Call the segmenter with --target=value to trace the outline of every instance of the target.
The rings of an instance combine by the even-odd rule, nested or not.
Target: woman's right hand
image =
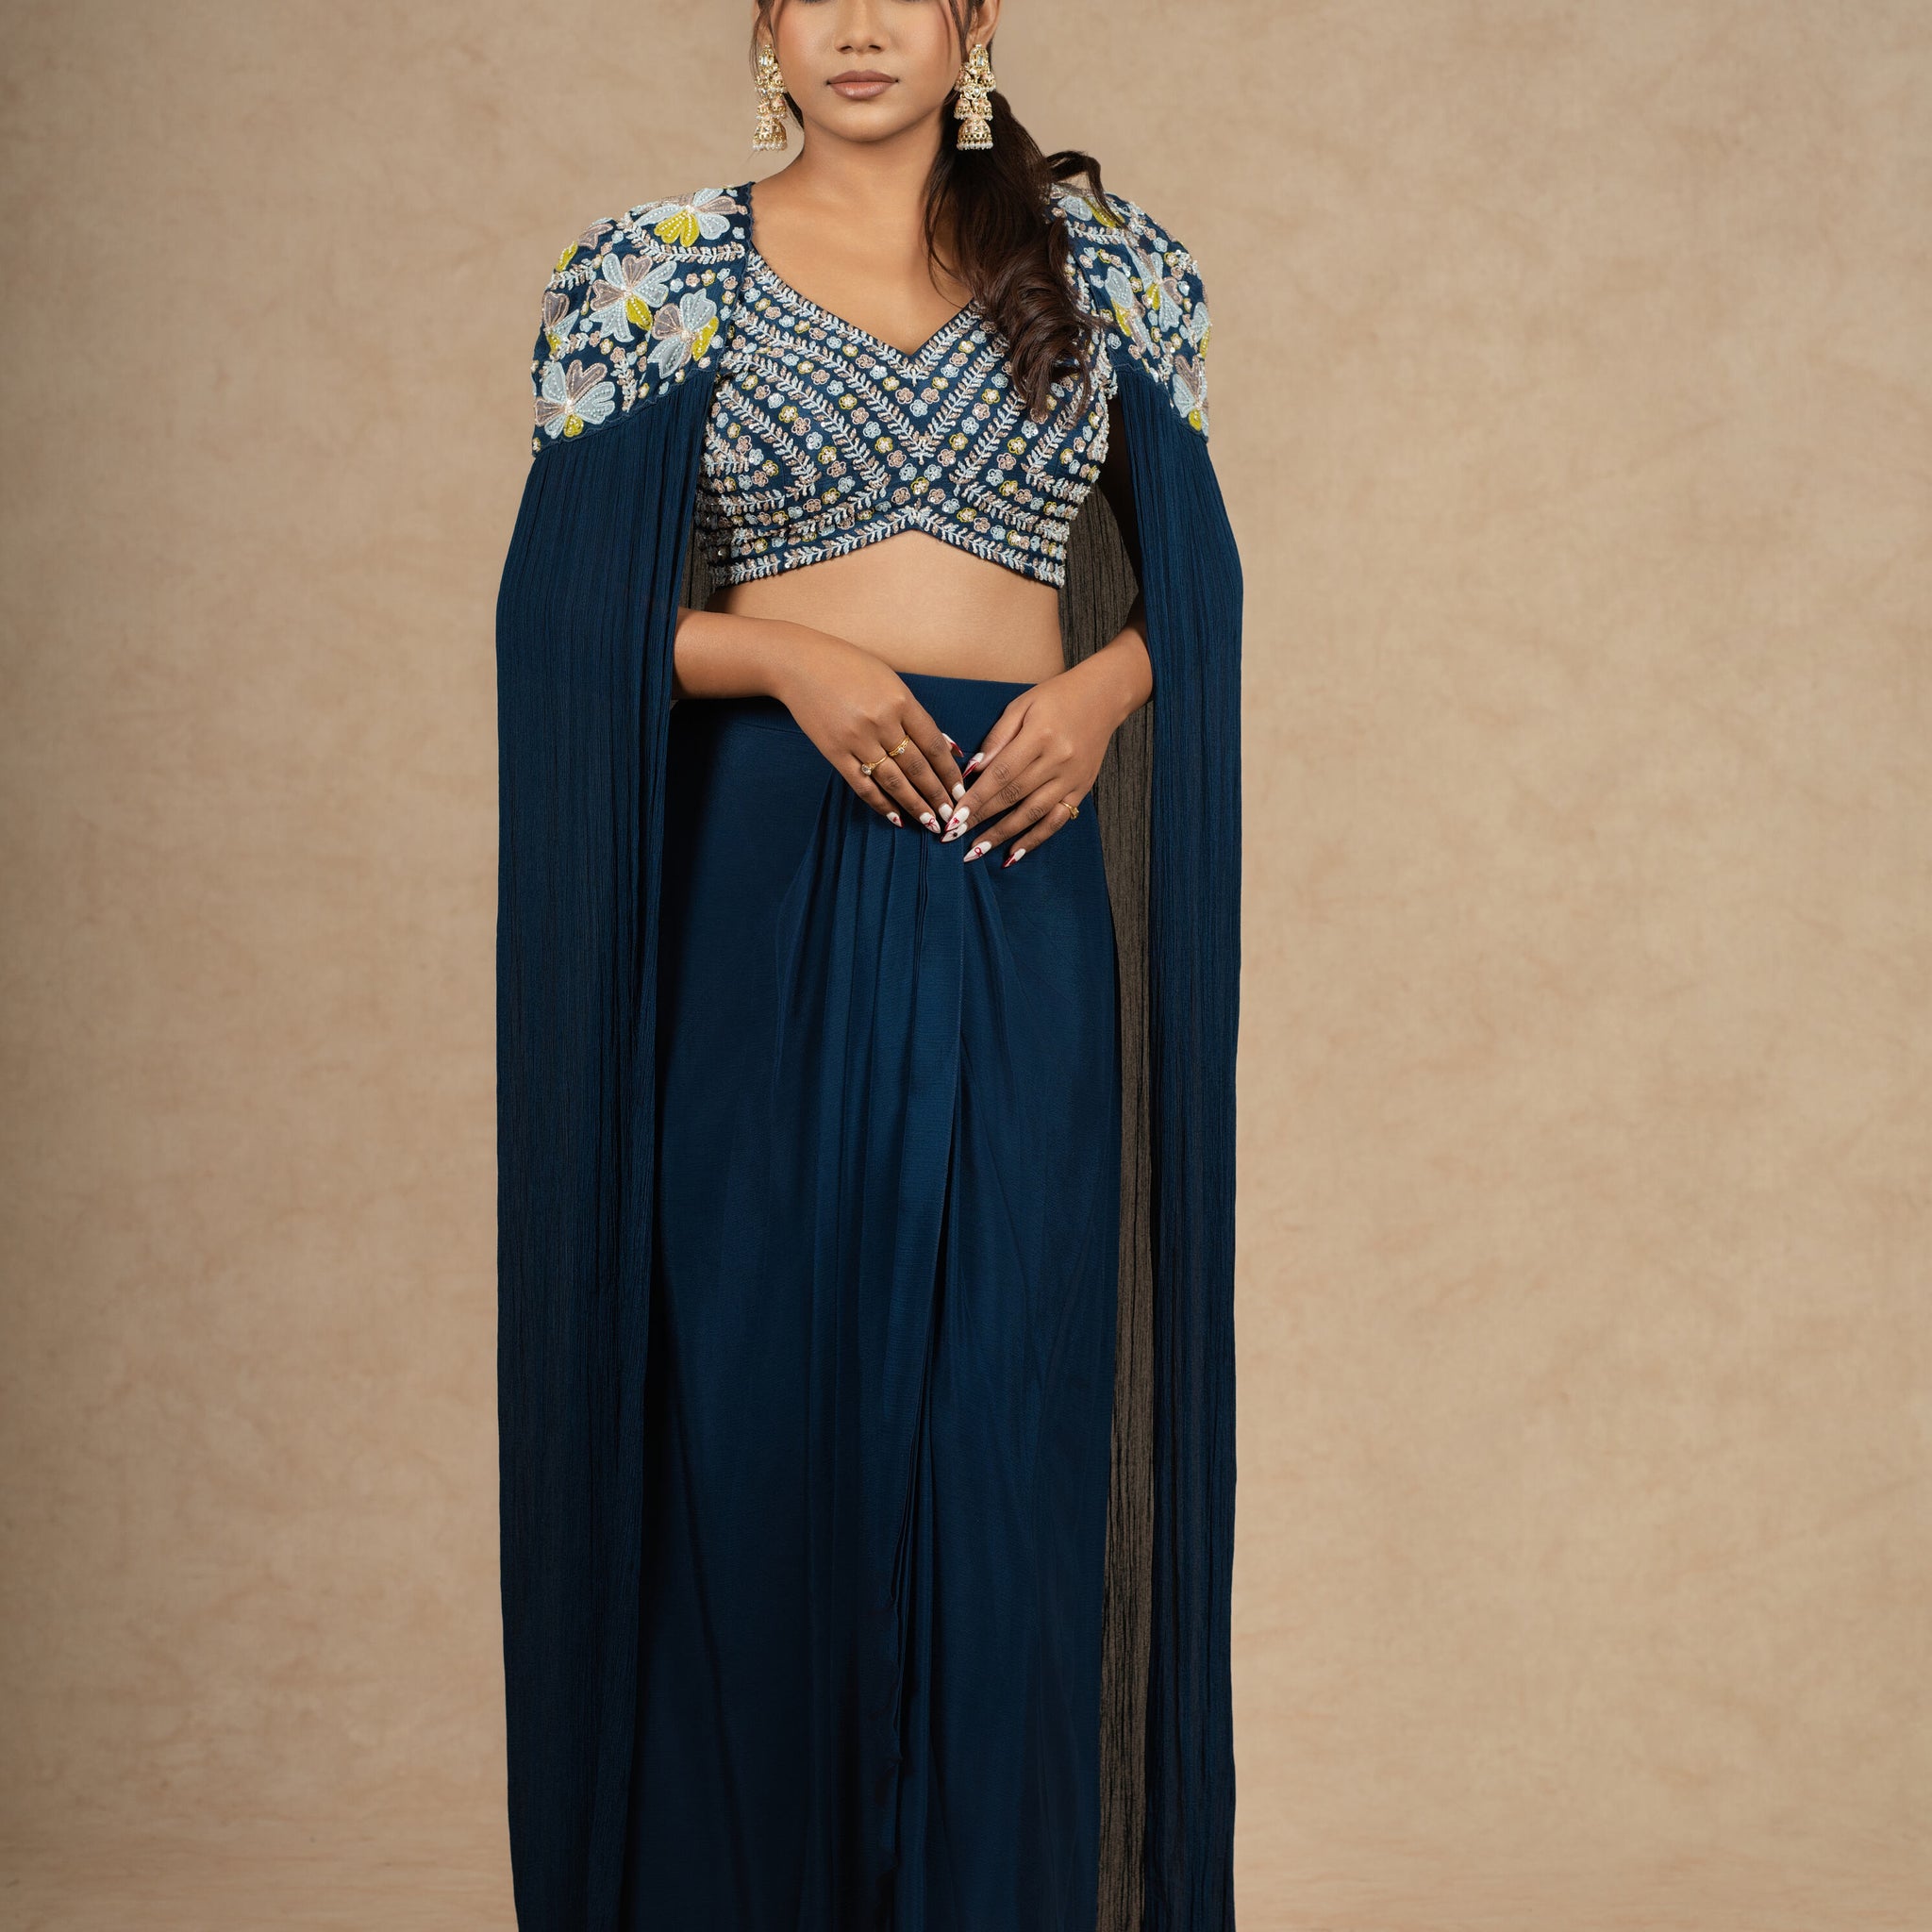
[[[874,654],[834,634],[788,624],[789,635],[771,673],[771,691],[867,806],[897,825],[915,821],[937,835],[965,788],[958,762],[964,751],[924,709],[898,672]]]

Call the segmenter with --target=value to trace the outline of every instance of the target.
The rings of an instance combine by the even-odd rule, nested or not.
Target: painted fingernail
[[[1026,849],[1023,846],[1015,846],[1003,862],[1002,869],[1018,861],[1024,855]]]
[[[963,782],[956,782],[951,789],[951,795],[956,802],[964,796],[967,789]]]
[[[963,754],[963,747],[948,734],[944,734],[950,750],[956,758]]]
[[[963,769],[968,772],[974,770],[982,763],[985,754],[981,752],[974,755]]]
[[[899,815],[894,811],[889,811],[886,815],[889,821],[895,826],[902,826],[902,822]]]
[[[934,814],[928,810],[920,814],[920,822],[930,829],[936,832],[940,830],[940,825]]]
[[[974,844],[965,856],[965,859],[969,862],[980,857],[990,849],[991,841],[981,840]]]

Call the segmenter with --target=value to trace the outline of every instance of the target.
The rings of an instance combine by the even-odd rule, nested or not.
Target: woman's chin
[[[821,112],[805,117],[807,131],[816,128],[834,139],[867,143],[891,138],[918,125],[925,117],[909,108],[904,95],[895,86],[872,98],[846,99],[828,90]]]

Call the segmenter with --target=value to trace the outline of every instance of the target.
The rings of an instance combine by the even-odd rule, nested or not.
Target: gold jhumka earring
[[[756,80],[758,98],[758,116],[753,144],[753,152],[773,152],[784,150],[788,143],[786,121],[785,83],[770,42],[760,39],[758,44]]]
[[[961,150],[988,150],[993,145],[991,125],[991,93],[997,84],[985,43],[973,43],[958,80],[955,114],[960,125],[956,144]]]

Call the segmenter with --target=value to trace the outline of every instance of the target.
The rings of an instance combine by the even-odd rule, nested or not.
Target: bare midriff
[[[782,620],[831,633],[874,653],[897,671],[961,677],[1039,683],[1063,670],[1057,588],[917,529],[902,531],[833,558],[716,590],[706,608],[744,616]]]

